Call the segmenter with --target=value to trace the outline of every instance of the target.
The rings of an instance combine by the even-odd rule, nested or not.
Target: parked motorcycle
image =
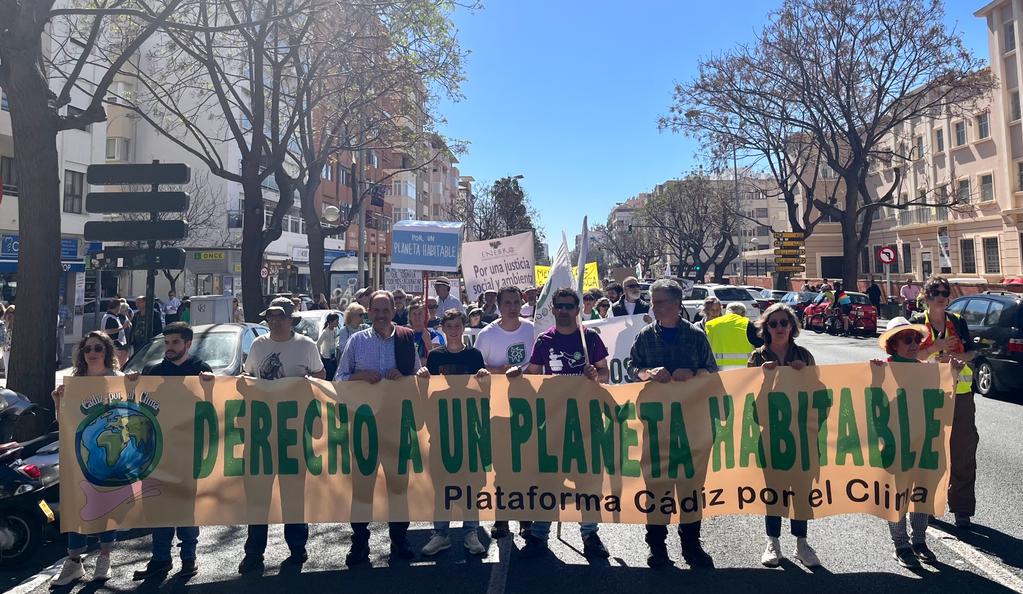
[[[0,567],[14,567],[29,562],[44,544],[51,525],[55,526],[56,514],[54,510],[59,497],[59,470],[57,432],[51,432],[20,444],[12,439],[19,420],[24,416],[34,414],[37,406],[21,395],[9,390],[0,390]]]

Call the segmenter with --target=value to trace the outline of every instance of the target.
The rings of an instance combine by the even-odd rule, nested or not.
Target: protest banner
[[[639,332],[648,324],[649,315],[641,314],[617,317],[598,320],[589,320],[582,322],[585,327],[598,333],[609,353],[608,360],[610,383],[615,384],[625,383],[636,381],[629,372],[631,349]]]
[[[948,443],[954,404],[954,378],[948,364],[857,364],[768,369],[755,368],[700,375],[685,382],[602,385],[582,377],[435,376],[431,378],[337,383],[299,378],[265,381],[248,378],[140,377],[70,377],[60,407],[61,530],[88,534],[104,530],[170,526],[318,522],[518,519],[631,523],[675,523],[728,514],[776,515],[805,519],[860,512],[894,521],[907,511],[943,514],[948,480]]]
[[[584,268],[584,281],[583,290],[587,291],[594,288],[601,288],[597,264],[596,262],[588,262]],[[534,276],[535,286],[541,287],[546,283],[550,273],[550,267],[538,265],[534,267]],[[578,266],[572,266],[572,276],[575,277],[578,273]]]
[[[434,221],[405,220],[395,223],[392,228],[391,267],[415,270],[454,272],[458,270],[463,223]]]
[[[511,236],[491,240],[463,243],[461,252],[462,272],[466,291],[469,301],[476,301],[481,294],[489,289],[497,291],[506,286],[517,286],[521,289],[531,286],[534,278],[533,268],[535,263],[533,235],[531,231]]]
[[[399,288],[409,294],[421,294],[423,290],[423,272],[416,270],[396,268],[389,266],[384,266],[384,289],[388,291],[393,291]]]

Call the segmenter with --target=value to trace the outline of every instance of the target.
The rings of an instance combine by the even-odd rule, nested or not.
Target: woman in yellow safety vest
[[[972,386],[973,374],[970,366],[966,364],[958,374],[953,422],[950,439],[950,465],[951,469],[948,496],[948,507],[955,517],[955,526],[965,529],[971,527],[971,519],[975,512],[976,454],[980,437],[975,424],[976,408]],[[920,359],[935,359],[940,362],[960,361],[968,364],[976,355],[968,326],[960,316],[946,311],[951,297],[950,283],[944,277],[934,276],[925,281],[923,293],[927,309],[914,315],[910,321],[915,324],[922,324],[928,327],[929,332],[920,349]]]
[[[764,344],[752,352],[747,363],[747,367],[761,367],[768,371],[780,366],[788,366],[797,370],[816,364],[812,354],[804,348],[795,344],[794,340],[799,334],[799,323],[794,311],[788,306],[782,303],[777,303],[767,308],[755,324]],[[780,545],[781,527],[781,516],[767,516],[765,520],[768,543],[761,559],[762,564],[768,567],[778,567],[784,556]],[[795,551],[796,558],[807,567],[818,567],[820,563],[815,551],[807,542],[807,521],[791,519],[790,524],[790,531],[797,539]]]

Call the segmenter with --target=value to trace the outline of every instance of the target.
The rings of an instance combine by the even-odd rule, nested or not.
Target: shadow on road
[[[956,537],[961,541],[972,546],[982,552],[999,560],[1003,563],[1012,567],[1023,569],[1023,541],[1015,537],[1004,533],[994,528],[975,523],[970,530],[966,531],[958,529],[952,524],[933,517],[930,524]]]

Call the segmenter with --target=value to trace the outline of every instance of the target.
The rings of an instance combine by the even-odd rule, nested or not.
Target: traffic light
[[[696,272],[700,272],[702,268],[703,267],[699,264],[696,264],[695,266],[695,270]]]

